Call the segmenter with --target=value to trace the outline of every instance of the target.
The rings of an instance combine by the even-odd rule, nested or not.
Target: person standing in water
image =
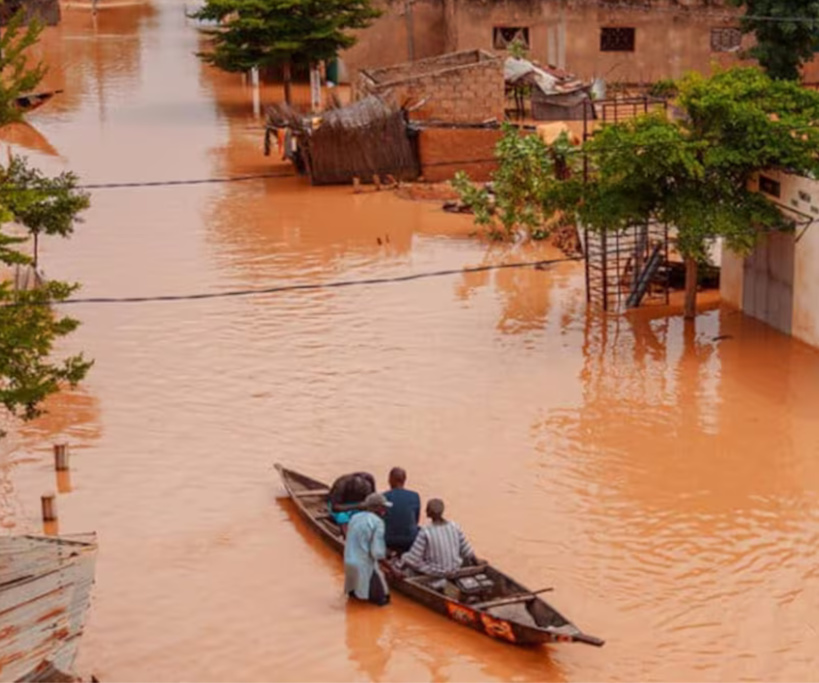
[[[370,493],[361,505],[361,511],[354,515],[348,523],[344,554],[345,582],[344,591],[350,597],[369,602],[381,606],[388,604],[390,600],[389,589],[385,578],[379,566],[379,562],[386,558],[385,529],[383,517],[392,505],[381,493]]]

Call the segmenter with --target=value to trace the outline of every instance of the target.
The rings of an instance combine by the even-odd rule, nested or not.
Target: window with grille
[[[631,27],[605,27],[601,29],[600,38],[600,50],[604,52],[633,52],[635,49],[635,28]]]
[[[781,185],[778,181],[763,175],[759,175],[759,189],[764,193],[777,198],[781,197]]]
[[[493,27],[493,49],[500,50],[507,50],[516,41],[521,44],[524,49],[530,49],[529,32],[529,27]]]
[[[716,52],[733,52],[739,49],[741,45],[742,34],[739,28],[711,28],[711,51]]]

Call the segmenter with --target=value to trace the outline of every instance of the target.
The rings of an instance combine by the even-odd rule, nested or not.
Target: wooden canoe
[[[527,646],[558,642],[578,642],[601,647],[605,641],[584,633],[543,599],[490,565],[481,565],[476,567],[466,567],[445,578],[424,576],[404,577],[385,572],[392,589],[455,621],[501,641]],[[277,464],[276,468],[290,497],[300,515],[327,544],[339,553],[343,553],[344,539],[338,527],[328,513],[327,497],[330,489],[326,484]]]
[[[22,112],[29,112],[38,108],[47,102],[57,94],[62,93],[62,89],[53,91],[43,92],[16,97],[14,101],[16,109]]]

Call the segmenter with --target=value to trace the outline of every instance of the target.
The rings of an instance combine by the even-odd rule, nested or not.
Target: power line
[[[262,179],[289,177],[293,176],[293,173],[268,173],[264,174],[253,174],[225,177],[191,179],[156,181],[143,181],[100,183],[78,185],[77,188],[83,190],[129,188],[138,187],[154,187],[188,185],[223,183],[239,182]]]
[[[38,305],[115,304],[148,303],[153,302],[174,302],[276,294],[297,291],[308,291],[337,288],[391,284],[448,276],[508,269],[531,268],[541,269],[559,263],[580,261],[583,257],[566,257],[558,259],[518,262],[424,272],[400,276],[333,281],[325,283],[308,283],[248,289],[178,295],[166,295],[135,297],[96,297],[67,299],[63,301],[41,302]],[[22,304],[10,303],[1,307],[17,306]]]

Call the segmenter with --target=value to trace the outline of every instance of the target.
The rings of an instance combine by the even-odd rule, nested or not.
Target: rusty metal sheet
[[[97,546],[93,533],[73,536],[57,537],[22,536],[0,537],[0,682],[33,680],[54,672],[71,673],[93,584]]]

